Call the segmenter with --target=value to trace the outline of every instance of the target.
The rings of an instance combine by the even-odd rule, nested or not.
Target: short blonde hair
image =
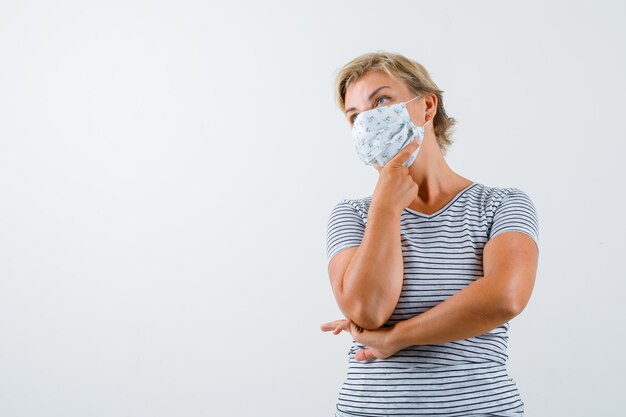
[[[420,96],[426,93],[434,93],[437,97],[437,109],[433,124],[434,129],[438,144],[444,156],[452,142],[452,134],[456,119],[448,116],[445,110],[443,100],[443,93],[432,80],[428,72],[423,65],[402,55],[383,51],[362,54],[351,61],[338,70],[335,83],[336,100],[341,110],[345,112],[345,96],[348,86],[367,73],[375,71],[385,71],[389,76],[405,81],[409,89],[415,94]]]

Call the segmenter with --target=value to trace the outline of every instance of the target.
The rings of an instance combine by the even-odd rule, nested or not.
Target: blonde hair
[[[403,80],[414,94],[422,96],[426,93],[434,93],[437,98],[437,109],[434,120],[432,121],[438,144],[444,156],[452,142],[452,134],[456,119],[448,116],[445,110],[443,100],[443,93],[432,80],[426,68],[421,64],[402,55],[381,51],[360,55],[338,70],[335,82],[335,90],[337,103],[342,111],[345,111],[345,96],[348,86],[367,73],[375,71],[383,71],[393,78],[397,78]]]

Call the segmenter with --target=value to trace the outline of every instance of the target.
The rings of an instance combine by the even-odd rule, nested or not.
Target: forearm
[[[342,291],[344,297],[352,307],[350,319],[363,328],[372,330],[382,325],[392,313],[398,301],[402,288],[404,271],[400,231],[400,214],[385,210],[371,207],[368,216],[368,221],[362,242],[351,261],[344,276]]]
[[[486,277],[481,277],[446,300],[421,314],[398,323],[394,326],[392,340],[401,349],[412,345],[439,344],[459,340],[483,334],[499,326],[513,318],[516,314],[507,298],[507,289]]]

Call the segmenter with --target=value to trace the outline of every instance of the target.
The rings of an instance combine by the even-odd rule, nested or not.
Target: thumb
[[[361,349],[357,351],[355,355],[355,359],[358,361],[364,361],[369,360],[377,358],[376,357],[370,349],[364,348],[366,349]]]

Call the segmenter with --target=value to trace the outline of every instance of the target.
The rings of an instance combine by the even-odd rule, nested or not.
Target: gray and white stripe
[[[508,375],[506,367],[509,322],[484,334],[443,344],[410,346],[388,358],[362,362],[354,360],[355,351],[364,347],[353,340],[349,350],[347,376],[340,390],[336,407],[336,416],[464,416],[468,415],[523,416],[524,405],[513,379]],[[489,187],[475,181],[459,193],[441,209],[429,215],[407,208],[402,212],[400,230],[404,264],[404,282],[398,304],[385,326],[389,326],[430,309],[482,276],[482,252],[488,240],[505,231],[517,231],[529,235],[538,246],[538,219],[536,209],[527,194],[518,188]],[[331,211],[327,226],[327,261],[341,250],[360,245],[365,229],[372,196],[340,200]]]

